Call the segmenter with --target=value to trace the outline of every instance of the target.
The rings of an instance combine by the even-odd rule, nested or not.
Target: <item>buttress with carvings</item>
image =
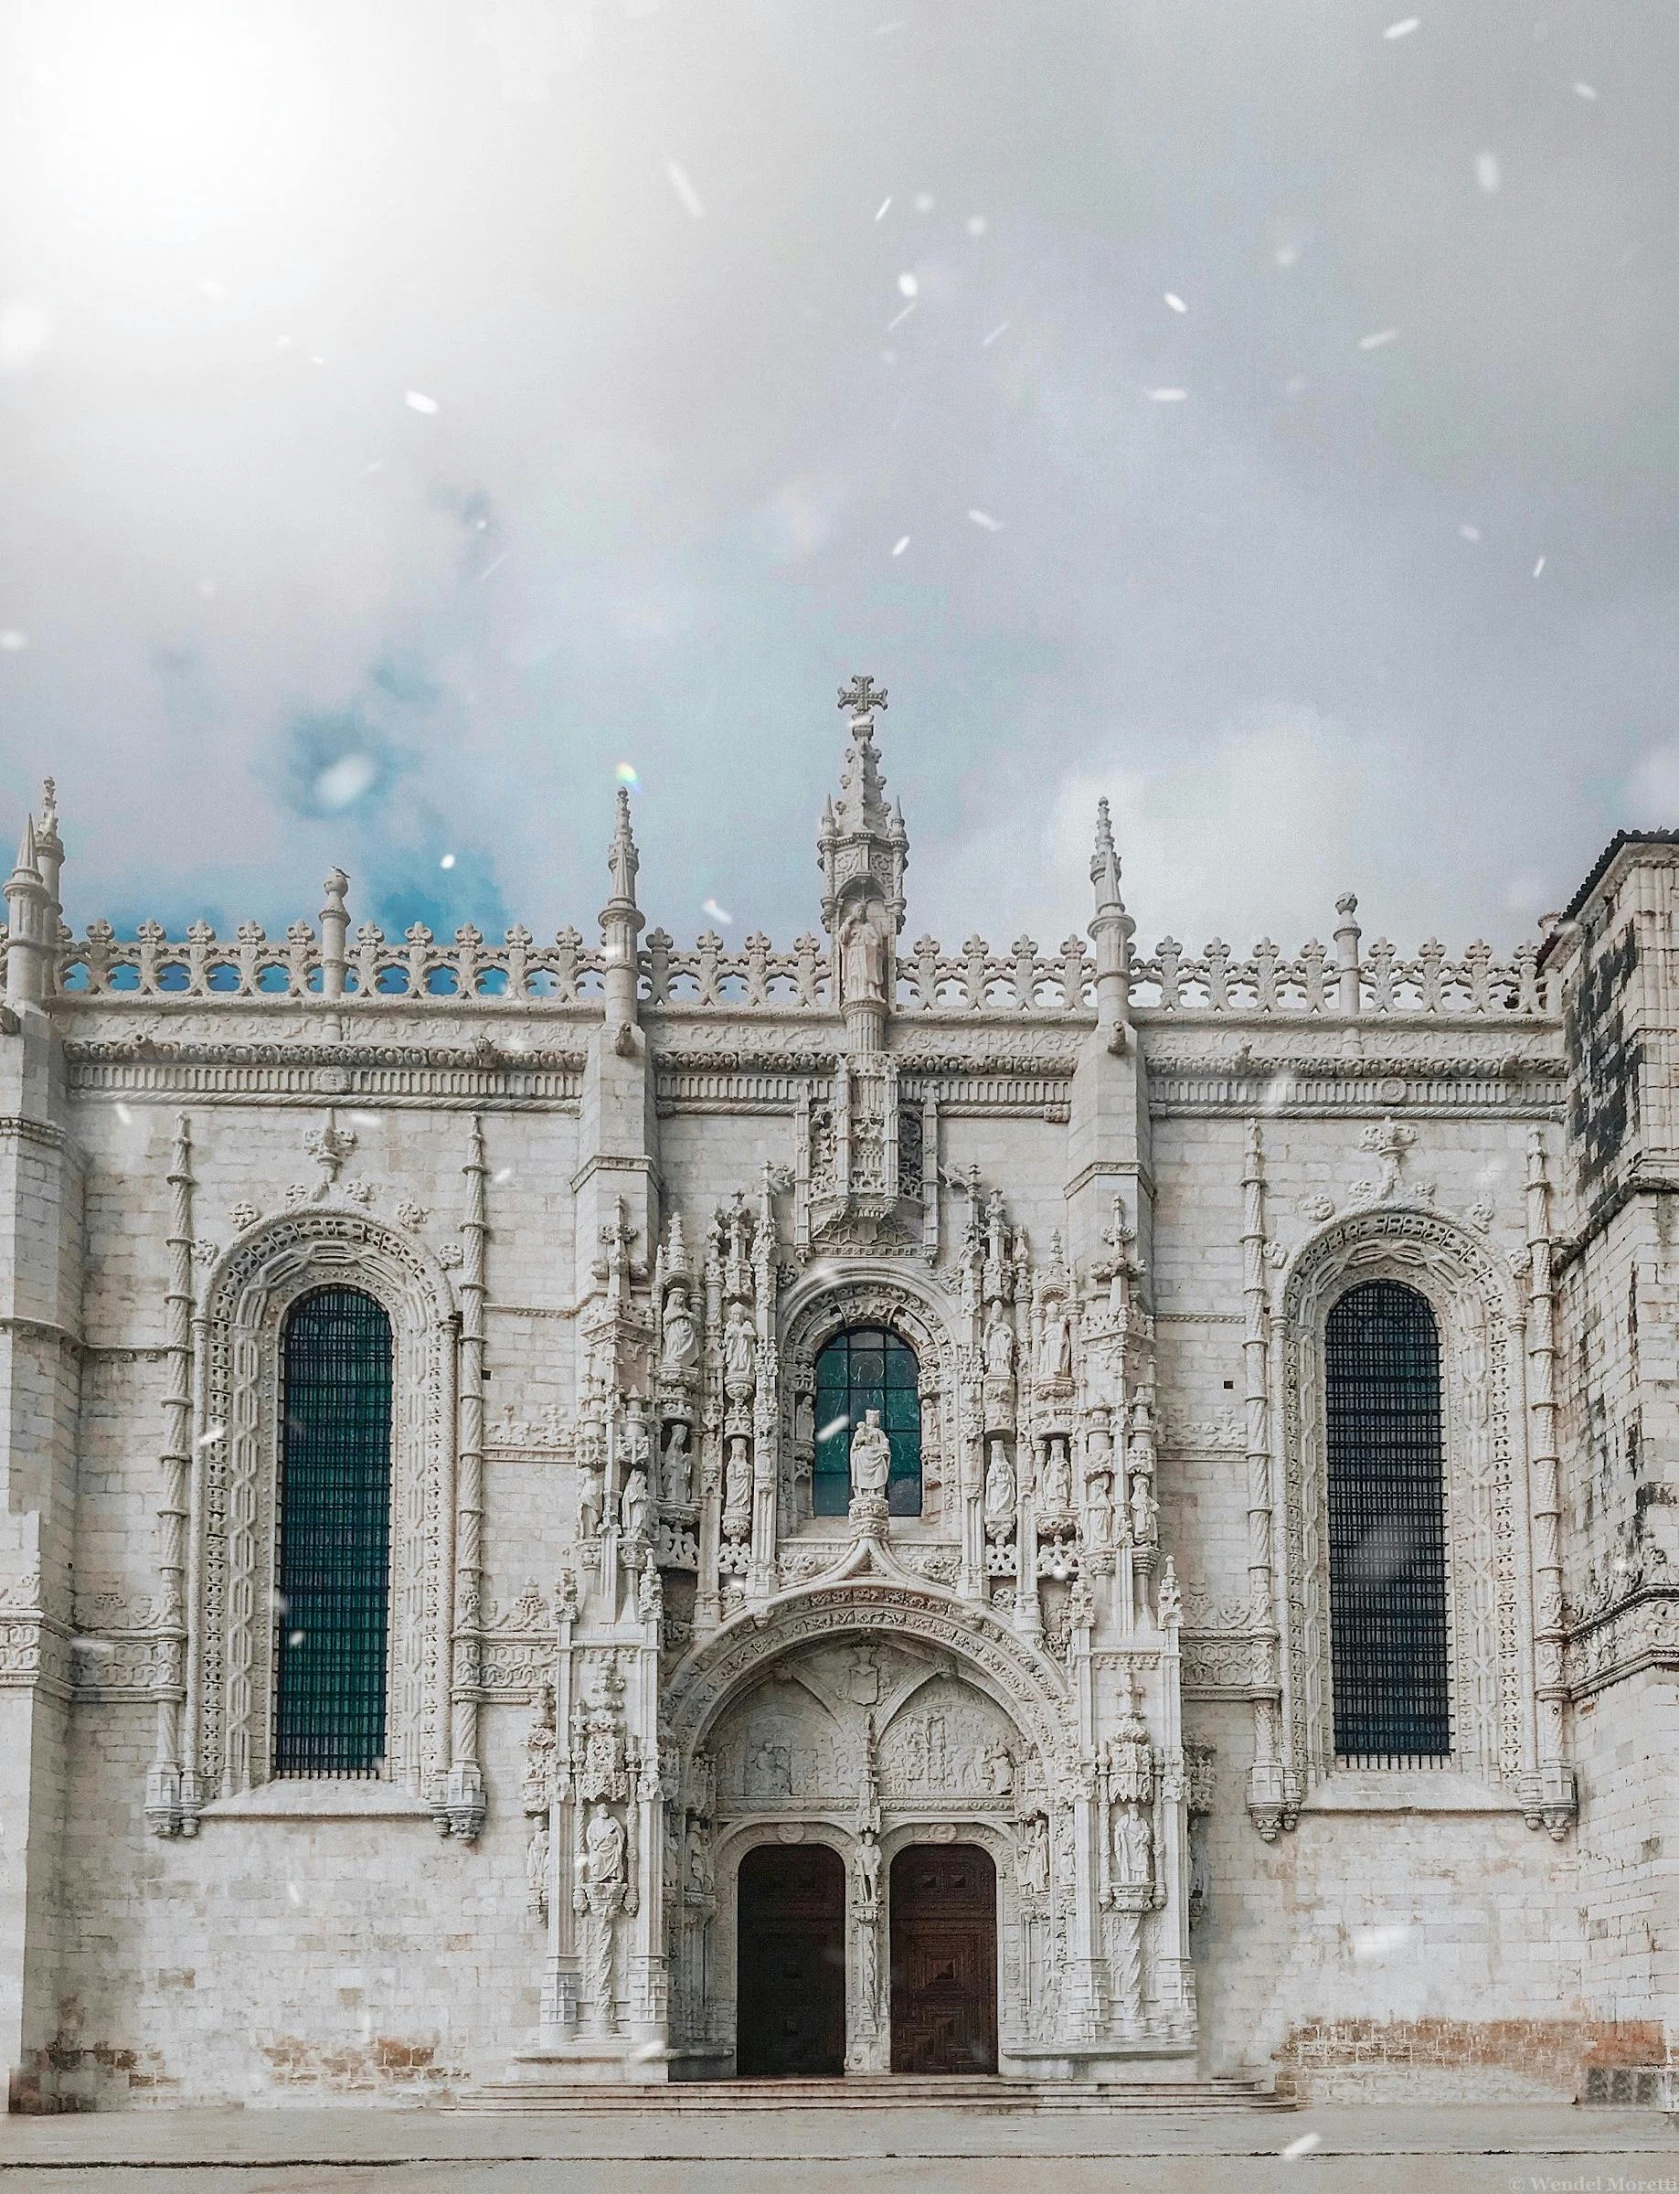
[[[56,792],[26,824],[7,899],[0,1107],[0,1377],[7,1497],[0,1519],[0,2019],[18,2108],[335,2093],[523,2100],[569,2083],[927,2075],[1069,2084],[1086,2094],[1583,2094],[1605,2068],[1661,2064],[1679,1984],[1671,1759],[1679,1748],[1679,1149],[1676,834],[1624,832],[1533,943],[1400,954],[1339,901],[1331,946],[1136,950],[1107,803],[1095,817],[1088,930],[1052,951],[906,937],[909,838],[876,745],[887,696],[865,677],[843,689],[844,768],[818,827],[821,928],[790,948],[646,932],[629,795],[620,791],[598,941],[354,924],[344,874],[287,934],[66,925]]]

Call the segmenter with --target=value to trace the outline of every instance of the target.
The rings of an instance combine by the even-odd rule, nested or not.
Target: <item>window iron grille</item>
[[[376,1777],[385,1758],[391,1499],[392,1353],[390,1322],[379,1303],[353,1288],[328,1288],[309,1295],[292,1310],[285,1331],[278,1517],[274,1773],[278,1776]]]
[[[897,1336],[879,1327],[856,1327],[837,1334],[821,1351],[816,1364],[816,1431],[812,1507],[815,1515],[845,1515],[851,1499],[849,1448],[852,1434],[870,1408],[878,1411],[892,1451],[887,1491],[889,1513],[895,1516],[920,1516],[922,1507],[921,1422],[918,1361],[913,1350]]]
[[[1386,1279],[1354,1287],[1331,1307],[1325,1334],[1325,1393],[1334,1751],[1342,1765],[1380,1767],[1442,1765],[1452,1752],[1440,1349],[1433,1311],[1417,1291]]]

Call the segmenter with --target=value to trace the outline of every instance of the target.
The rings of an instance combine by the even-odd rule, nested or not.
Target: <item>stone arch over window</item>
[[[1333,1744],[1337,1759],[1383,1766],[1443,1761],[1452,1753],[1450,1660],[1440,1348],[1437,1324],[1426,1297],[1400,1281],[1385,1278],[1361,1281],[1336,1297],[1325,1323],[1326,1502],[1330,1605]]]
[[[861,1329],[878,1332],[910,1351],[916,1366],[915,1398],[919,1420],[920,1508],[894,1509],[897,1514],[918,1514],[929,1522],[953,1523],[956,1518],[958,1388],[955,1346],[936,1304],[903,1279],[870,1274],[820,1282],[810,1294],[790,1300],[783,1330],[783,1479],[778,1506],[785,1530],[822,1513],[814,1504],[819,1422],[818,1361],[840,1334]]]
[[[193,1807],[246,1791],[274,1775],[274,1649],[285,1334],[293,1309],[324,1289],[353,1290],[372,1300],[390,1323],[391,1353],[389,1629],[384,1774],[416,1798],[440,1804],[449,1767],[451,1582],[448,1567],[455,1485],[455,1310],[447,1278],[418,1243],[362,1212],[316,1208],[274,1219],[241,1238],[209,1276],[201,1324],[204,1360],[193,1493],[187,1739]]]
[[[379,1301],[359,1288],[320,1287],[294,1303],[284,1323],[275,1562],[281,1619],[274,1624],[275,1696],[273,1767],[277,1775],[374,1775],[385,1757],[388,1700],[391,1489],[392,1341],[390,1320]]]
[[[1531,1764],[1531,1595],[1526,1571],[1527,1520],[1519,1489],[1526,1474],[1517,1324],[1510,1282],[1467,1231],[1443,1214],[1381,1204],[1334,1220],[1305,1243],[1286,1278],[1281,1309],[1286,1667],[1284,1713],[1285,1762],[1301,1787],[1318,1781],[1335,1765],[1326,1347],[1331,1315],[1341,1298],[1368,1282],[1395,1281],[1426,1303],[1438,1335],[1445,1578],[1452,1722],[1451,1766],[1513,1788]]]

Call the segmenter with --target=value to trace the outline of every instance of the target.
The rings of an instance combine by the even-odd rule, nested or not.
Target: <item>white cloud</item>
[[[930,916],[935,932],[959,938],[977,900],[1008,903],[1045,946],[1087,926],[1091,909],[1088,875],[1097,799],[1108,796],[1122,859],[1126,904],[1138,922],[1137,949],[1146,952],[1166,933],[1195,950],[1216,934],[1245,951],[1262,932],[1290,951],[1311,936],[1329,942],[1339,893],[1379,885],[1384,919],[1403,883],[1402,873],[1370,873],[1370,849],[1383,843],[1382,817],[1393,795],[1391,747],[1304,708],[1266,710],[1207,745],[1161,750],[1158,760],[1138,761],[1138,740],[1115,741],[1110,759],[1094,759],[1034,795],[1010,775],[981,787],[982,820],[967,838],[919,853],[910,919],[917,928]],[[1417,912],[1426,922],[1431,895],[1425,882]]]

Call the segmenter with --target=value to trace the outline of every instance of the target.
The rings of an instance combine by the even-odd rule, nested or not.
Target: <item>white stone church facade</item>
[[[1088,940],[947,951],[905,927],[906,829],[880,778],[875,688],[847,687],[845,773],[819,828],[822,935],[683,950],[643,925],[628,801],[621,795],[599,943],[353,927],[342,874],[286,938],[65,926],[51,791],[6,886],[0,1248],[0,2019],[16,2108],[340,2094],[470,2096],[521,2083],[968,2071],[1083,2084],[1271,2076],[1314,2094],[1563,2095],[1661,2057],[1679,2011],[1679,843],[1659,832],[1617,838],[1567,914],[1510,959],[1366,943],[1346,898],[1329,948],[1136,952],[1106,811],[1097,824]]]

